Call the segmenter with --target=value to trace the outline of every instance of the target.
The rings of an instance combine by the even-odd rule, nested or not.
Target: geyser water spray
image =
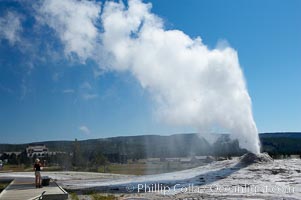
[[[251,101],[239,63],[237,52],[229,46],[225,46],[212,49],[208,48],[202,41],[201,37],[192,38],[180,30],[166,30],[162,19],[151,12],[151,4],[142,2],[138,0],[129,0],[126,6],[122,1],[118,3],[111,0],[102,4],[92,1],[76,1],[68,0],[64,1],[46,0],[37,9],[38,13],[37,18],[40,23],[46,24],[55,30],[64,45],[66,56],[76,54],[83,63],[87,59],[92,59],[98,63],[100,68],[118,71],[130,71],[143,87],[150,92],[155,102],[158,115],[167,122],[176,125],[187,125],[202,129],[217,126],[230,132],[232,138],[238,139],[240,146],[254,153],[259,153],[259,143],[258,132],[253,118]]]

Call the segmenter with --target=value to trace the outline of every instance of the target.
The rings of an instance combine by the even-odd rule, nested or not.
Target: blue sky
[[[195,127],[174,126],[168,125],[157,119],[154,109],[154,103],[148,92],[142,88],[136,79],[129,72],[99,71],[100,75],[96,77],[97,65],[93,60],[88,60],[84,63],[64,56],[62,45],[56,36],[49,28],[35,26],[31,5],[7,1],[0,1],[0,17],[6,16],[8,12],[18,13],[21,18],[22,31],[20,40],[13,43],[0,34],[0,143],[18,143],[49,140],[68,140],[107,137],[125,135],[158,134],[171,134],[185,132],[196,132]],[[290,131],[301,131],[301,58],[300,54],[301,50],[301,2],[297,0],[284,1],[253,0],[232,1],[212,0],[202,1],[192,0],[180,1],[154,0],[145,2],[151,2],[153,6],[152,12],[165,20],[165,28],[181,30],[192,38],[201,37],[204,43],[211,48],[215,47],[218,41],[225,40],[238,52],[239,61],[244,73],[249,93],[252,99],[254,116],[259,132]],[[6,29],[8,24],[0,22],[2,31]]]

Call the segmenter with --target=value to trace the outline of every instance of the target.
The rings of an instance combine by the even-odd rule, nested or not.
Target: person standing
[[[40,188],[42,187],[41,184],[41,173],[40,173],[42,165],[41,164],[39,159],[37,158],[35,161],[34,167],[35,175],[35,182],[36,188]]]

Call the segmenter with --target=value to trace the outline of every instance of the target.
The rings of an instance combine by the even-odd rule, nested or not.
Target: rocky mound
[[[273,162],[273,159],[266,153],[255,154],[253,153],[247,153],[243,155],[240,159],[240,163],[248,165],[255,163],[269,163]]]

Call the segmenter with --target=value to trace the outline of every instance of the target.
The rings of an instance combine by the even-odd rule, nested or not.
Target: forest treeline
[[[78,141],[79,140],[69,141],[49,141],[25,144],[0,144],[1,159],[8,159],[17,163],[31,163],[33,158],[27,159],[25,150],[28,145],[43,144],[47,146],[50,152],[60,152],[55,155],[47,157],[48,162],[59,163],[60,165],[85,166],[95,166],[103,164],[107,162],[116,163],[126,163],[128,159],[135,160],[149,158],[189,157],[190,156],[206,156],[225,157],[238,156],[247,152],[246,150],[239,148],[239,144],[237,140],[231,140],[228,134],[219,134],[217,139],[214,143],[210,143],[205,139],[197,134],[192,133],[190,134],[179,134],[168,136],[149,135],[116,137],[101,139],[94,139]],[[262,151],[268,153],[275,158],[280,156],[301,155],[301,133],[264,133],[259,135],[262,146]],[[22,152],[18,156],[13,154],[5,155],[4,152]]]

